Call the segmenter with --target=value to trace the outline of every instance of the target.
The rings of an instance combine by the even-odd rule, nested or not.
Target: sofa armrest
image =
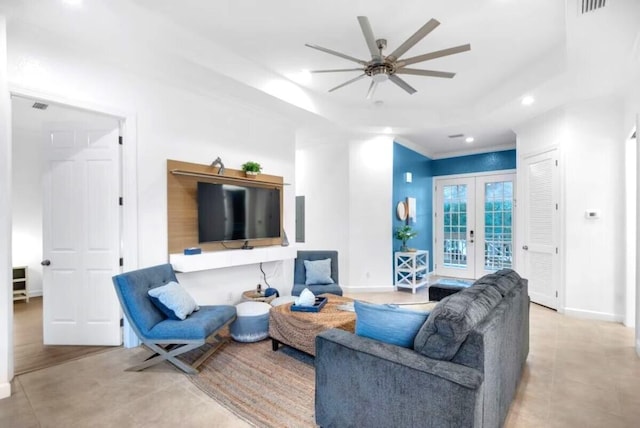
[[[412,350],[379,342],[337,329],[332,329],[319,334],[316,339],[316,421],[321,427],[342,426],[421,426],[425,427],[458,426],[478,426],[481,419],[481,402],[478,398],[481,393],[483,375],[479,370],[450,362],[431,359]]]

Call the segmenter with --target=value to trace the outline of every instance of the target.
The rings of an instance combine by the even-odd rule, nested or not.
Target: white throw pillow
[[[162,286],[151,289],[147,292],[153,304],[165,314],[168,318],[176,320],[183,320],[193,312],[199,310],[199,308],[195,301],[180,284],[172,281]]]

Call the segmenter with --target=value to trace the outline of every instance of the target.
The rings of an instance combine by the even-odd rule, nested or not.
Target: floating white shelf
[[[269,262],[296,258],[297,254],[297,248],[293,246],[284,247],[280,246],[271,246],[267,247],[259,247],[249,250],[244,250],[238,249],[221,251],[205,252],[194,255],[186,255],[178,253],[169,255],[169,261],[172,265],[175,271],[183,273],[223,268],[242,265],[257,264],[263,262]]]

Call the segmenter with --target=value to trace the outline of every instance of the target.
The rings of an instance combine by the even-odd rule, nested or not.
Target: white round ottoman
[[[232,338],[239,342],[255,342],[268,338],[269,316],[270,304],[261,302],[248,301],[240,303],[236,305],[237,314],[237,318],[230,326],[230,333]]]
[[[270,302],[271,306],[275,307],[283,304],[292,303],[296,300],[296,296],[282,296],[274,299]]]

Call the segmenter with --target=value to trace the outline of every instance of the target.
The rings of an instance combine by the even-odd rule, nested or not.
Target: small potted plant
[[[247,178],[254,178],[261,172],[262,168],[260,164],[256,162],[252,161],[246,161],[242,166],[242,170],[244,171]]]
[[[413,230],[413,228],[409,225],[404,225],[397,228],[395,232],[395,238],[403,241],[401,246],[400,251],[404,252],[408,251],[406,244],[408,240],[416,236],[417,236],[417,231]]]

